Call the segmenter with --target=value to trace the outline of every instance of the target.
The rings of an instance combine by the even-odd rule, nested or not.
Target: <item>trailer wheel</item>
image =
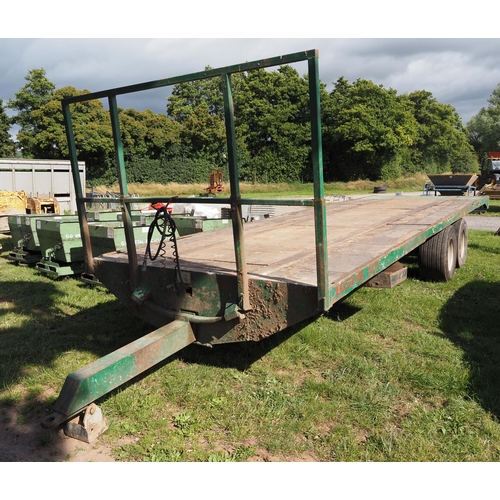
[[[430,238],[419,247],[419,270],[421,278],[428,281],[448,281],[452,279],[455,272],[457,261],[457,235],[456,228],[452,226],[448,226],[447,228],[441,231]]]
[[[465,264],[467,255],[468,243],[468,230],[466,221],[463,218],[453,224],[455,228],[457,237],[457,260],[456,267],[461,268]]]

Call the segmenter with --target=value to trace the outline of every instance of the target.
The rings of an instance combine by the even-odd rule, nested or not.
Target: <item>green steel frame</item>
[[[130,271],[130,282],[132,292],[140,286],[140,271],[132,228],[131,209],[132,204],[166,202],[169,198],[153,197],[130,197],[128,189],[116,98],[120,95],[170,86],[181,83],[210,78],[221,78],[224,100],[224,110],[230,179],[230,198],[199,198],[198,203],[226,203],[231,205],[234,248],[236,261],[239,308],[244,312],[253,309],[250,302],[243,227],[241,213],[241,204],[254,205],[266,205],[313,206],[315,223],[318,312],[325,312],[331,305],[330,288],[328,282],[328,270],[326,212],[324,193],[322,150],[319,71],[318,62],[318,51],[313,49],[305,51],[191,74],[112,89],[63,99],[62,105],[68,143],[84,250],[86,273],[94,274],[92,252],[85,207],[85,202],[93,202],[92,198],[85,196],[78,172],[78,160],[72,123],[70,106],[75,103],[97,99],[107,99],[108,103],[115,148],[116,161],[120,190],[120,201],[122,209]],[[307,60],[310,98],[312,144],[312,162],[314,186],[314,200],[276,199],[249,199],[241,198],[239,182],[231,77],[232,74],[287,64],[295,63]],[[177,203],[192,203],[192,198],[176,198]]]
[[[123,217],[131,289],[127,291],[118,286],[114,293],[118,296],[122,293],[140,297],[142,291],[141,274],[134,238],[132,204],[168,202],[170,198],[154,197],[133,197],[129,196],[118,114],[117,95],[174,85],[178,83],[217,77],[222,79],[231,194],[229,198],[201,198],[196,202],[226,204],[231,206],[237,289],[233,289],[238,304],[228,307],[223,317],[189,316],[180,313],[168,318],[173,321],[162,323],[156,331],[69,375],[54,406],[54,413],[42,421],[42,427],[54,428],[86,409],[95,400],[196,340],[191,323],[201,323],[209,327],[211,322],[225,319],[229,329],[236,325],[240,314],[251,310],[249,278],[247,272],[242,214],[242,205],[277,205],[314,206],[316,247],[317,293],[312,287],[301,294],[301,308],[305,318],[327,310],[331,304],[331,292],[328,282],[327,235],[323,177],[320,107],[320,87],[317,50],[303,52],[161,80],[63,99],[62,105],[68,143],[82,239],[86,275],[93,276],[95,272],[89,225],[85,204],[95,199],[86,196],[80,180],[76,147],[72,123],[70,106],[78,102],[107,98],[113,134],[120,190],[119,198]],[[231,74],[292,63],[307,61],[308,66],[311,118],[314,200],[274,199],[242,199],[240,193],[231,79]],[[292,285],[276,284],[274,289],[284,296]],[[143,303],[155,311],[158,305],[146,299]],[[191,203],[193,198],[175,198],[178,203]],[[262,284],[261,293],[273,293]],[[284,312],[278,319],[278,323],[287,319]],[[294,323],[304,317],[294,317]],[[229,333],[227,342],[234,338]],[[164,308],[160,307],[160,313],[165,314]],[[253,282],[254,289],[260,285]]]
[[[429,237],[473,209],[487,203],[487,199],[478,199],[470,206],[390,252],[332,286],[329,281],[326,212],[323,174],[319,72],[317,50],[301,52],[202,72],[63,99],[62,105],[76,195],[86,274],[92,277],[95,273],[90,231],[85,204],[96,200],[86,196],[79,175],[77,154],[70,109],[72,104],[93,99],[108,99],[120,190],[120,200],[127,250],[127,260],[123,260],[123,268],[128,269],[127,280],[115,280],[123,269],[107,268],[100,271],[111,273],[103,283],[123,302],[140,301],[150,319],[158,316],[157,330],[69,375],[55,404],[54,413],[41,422],[44,427],[53,428],[82,411],[97,399],[193,342],[212,343],[257,340],[260,330],[271,333],[327,310],[337,301],[383,270],[422,243]],[[236,278],[222,275],[217,277],[220,287],[224,292],[220,305],[225,307],[225,315],[213,316],[213,308],[207,295],[215,286],[215,276],[195,272],[191,273],[194,286],[200,291],[199,297],[184,298],[194,307],[187,310],[201,311],[202,316],[176,312],[176,297],[162,297],[161,305],[147,298],[147,290],[142,288],[141,273],[134,238],[132,206],[138,203],[168,202],[171,198],[153,197],[135,197],[129,196],[118,115],[117,96],[206,78],[221,78],[222,84],[231,194],[229,198],[199,198],[197,202],[231,205],[234,250],[236,265]],[[240,72],[244,72],[307,60],[310,100],[314,193],[313,200],[281,199],[241,199],[238,170],[231,75]],[[271,285],[263,280],[248,278],[242,215],[242,204],[251,205],[273,205],[312,206],[314,211],[315,243],[317,286],[301,286],[290,283],[275,282]],[[270,319],[255,312],[250,333],[239,321],[245,312],[253,310],[249,295],[251,290],[266,302],[275,303],[274,313]],[[164,279],[164,275],[175,271],[161,268],[161,277],[152,269],[150,280]],[[191,203],[193,198],[175,198],[178,203]],[[286,301],[299,306],[282,307]],[[123,289],[126,281],[130,281],[130,290]]]

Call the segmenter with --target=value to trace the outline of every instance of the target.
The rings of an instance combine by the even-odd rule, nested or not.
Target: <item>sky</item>
[[[399,94],[420,90],[429,90],[439,102],[450,104],[456,109],[465,125],[487,102],[492,92],[500,82],[500,39],[464,38],[456,35],[463,32],[474,35],[474,31],[462,29],[461,23],[477,24],[473,14],[466,13],[458,22],[450,22],[456,29],[449,31],[442,29],[438,10],[433,10],[432,22],[425,7],[428,0],[422,0],[420,14],[413,16],[411,21],[385,16],[383,22],[370,23],[370,14],[376,15],[361,2],[359,12],[348,12],[348,16],[310,16],[315,0],[302,16],[286,17],[283,12],[270,9],[269,18],[264,14],[264,7],[274,3],[255,0],[253,11],[233,18],[233,11],[215,17],[204,2],[199,9],[194,9],[196,3],[188,5],[197,12],[196,22],[188,8],[182,8],[181,23],[171,23],[170,8],[163,13],[147,8],[125,13],[118,23],[94,23],[99,29],[88,30],[90,15],[79,12],[75,18],[68,12],[70,23],[59,22],[58,29],[48,29],[42,22],[36,22],[38,11],[32,11],[33,29],[5,29],[0,42],[0,98],[6,103],[26,82],[24,78],[30,69],[44,68],[48,79],[58,88],[69,85],[81,90],[87,89],[93,92],[201,71],[208,65],[215,68],[311,49],[319,49],[320,77],[330,91],[337,78],[343,77],[352,83],[357,79],[367,79],[386,88],[394,88]],[[118,97],[118,105],[124,108],[150,109],[157,113],[164,112],[170,88]],[[307,72],[306,62],[295,66],[301,75]],[[424,32],[410,28],[415,25],[431,26]],[[107,26],[122,25],[122,29],[108,30]],[[40,38],[18,38],[21,33]],[[117,15],[110,11],[106,11],[107,16]],[[100,5],[90,0],[91,7]],[[137,29],[130,29],[130,24],[137,25]],[[213,37],[228,34],[229,38]],[[148,7],[148,0],[140,4]],[[486,30],[480,29],[481,37]]]

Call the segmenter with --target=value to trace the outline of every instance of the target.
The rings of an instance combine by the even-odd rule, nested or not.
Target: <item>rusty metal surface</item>
[[[67,422],[64,427],[64,432],[67,436],[87,443],[91,443],[107,430],[109,426],[107,418],[103,414],[100,408],[92,402],[87,408],[74,418]]]
[[[54,407],[54,413],[43,420],[42,427],[51,428],[79,413],[94,401],[138,375],[196,340],[188,321],[174,321],[149,334],[68,375]]]
[[[140,280],[150,288],[150,300],[165,310],[204,317],[225,317],[223,322],[193,326],[198,342],[211,344],[261,339],[323,311],[317,297],[317,285],[314,281],[314,241],[308,243],[305,235],[307,231],[313,235],[311,211],[305,210],[288,217],[277,217],[246,226],[247,244],[250,251],[249,294],[252,310],[244,312],[245,317],[233,317],[234,305],[240,305],[236,266],[230,250],[230,228],[219,233],[196,234],[183,239],[180,248],[181,271],[184,287],[178,290],[174,288],[175,274],[171,259],[141,267]],[[330,205],[328,209],[328,223],[335,229],[329,237],[330,278],[328,282],[330,298],[329,307],[398,260],[435,233],[477,206],[488,202],[484,197],[461,197],[457,199],[428,197],[392,197],[362,199],[338,205]],[[97,275],[117,297],[140,317],[157,326],[165,323],[166,318],[147,308],[141,308],[131,302],[130,294],[123,285],[128,280],[127,259],[116,254],[109,254],[95,259]],[[297,240],[297,227],[303,237]]]
[[[470,186],[474,184],[479,177],[475,174],[426,174],[431,181],[437,188],[444,185],[447,186]]]
[[[160,266],[149,265],[141,270],[141,279],[152,291],[147,299],[167,311],[176,311],[197,317],[222,318],[217,322],[193,322],[193,328],[197,341],[204,344],[212,344],[247,341],[257,341],[313,316],[318,313],[317,291],[316,287],[272,280],[260,279],[249,279],[249,295],[252,305],[252,310],[244,313],[244,318],[238,317],[228,320],[223,316],[230,305],[238,304],[237,281],[236,275],[195,272],[184,272],[184,278],[186,287],[178,292],[173,288],[174,270]],[[128,282],[128,267],[126,259],[109,259],[105,256],[95,259],[96,277],[135,314],[151,324],[158,327],[166,323],[169,319],[158,311],[146,305],[142,307],[132,300],[131,296],[123,285]]]

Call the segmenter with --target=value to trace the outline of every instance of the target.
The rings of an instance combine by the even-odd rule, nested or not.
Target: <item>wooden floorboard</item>
[[[344,276],[385,255],[436,225],[462,211],[465,216],[471,203],[471,198],[382,196],[368,196],[359,199],[327,204],[327,223],[330,283],[338,282]],[[301,283],[316,286],[315,234],[313,210],[310,206],[287,214],[244,224],[245,247],[248,270],[250,276]],[[236,269],[231,227],[215,231],[188,236],[177,241],[181,270],[194,271],[234,274]],[[165,265],[172,267],[171,251],[167,245],[166,251],[167,263],[156,261],[151,265]],[[138,253],[140,262],[145,251],[139,248]]]

